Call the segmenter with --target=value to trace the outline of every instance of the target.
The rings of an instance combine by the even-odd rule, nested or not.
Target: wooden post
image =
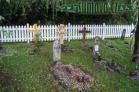
[[[83,30],[78,30],[80,31],[78,32],[83,34],[83,41],[82,41],[84,45],[85,43],[86,38],[85,40],[86,37],[86,33],[90,33],[92,31],[87,31],[86,28],[85,26]]]
[[[104,40],[106,33],[106,26],[104,22],[103,25],[103,35],[102,40]]]
[[[70,41],[71,37],[71,32],[70,23],[68,23],[68,41]]]
[[[30,43],[29,36],[29,32],[27,32],[27,43]],[[29,24],[27,22],[27,30],[29,28]]]
[[[60,44],[64,44],[64,34],[67,34],[67,32],[63,30],[65,30],[65,26],[62,24],[61,23],[59,27],[60,31],[56,33],[60,35]]]
[[[37,45],[39,40],[38,35],[37,37],[38,32],[42,32],[42,29],[39,29],[37,28],[37,24],[32,25],[34,26],[34,29],[30,30],[29,31],[29,32],[33,32],[34,33],[34,37],[35,45]]]

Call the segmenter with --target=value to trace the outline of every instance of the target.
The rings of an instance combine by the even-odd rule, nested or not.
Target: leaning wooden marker
[[[35,45],[38,45],[39,38],[38,37],[38,33],[43,31],[41,30],[43,29],[38,29],[37,26],[37,24],[35,24],[33,25],[34,29],[30,30],[29,31],[29,32],[33,32],[34,36],[34,39]]]
[[[125,41],[124,40],[126,33],[126,29],[124,29],[121,36],[121,41]]]
[[[64,44],[64,34],[67,34],[67,32],[63,30],[65,30],[65,26],[62,24],[61,23],[59,27],[60,31],[56,33],[60,35],[60,44]]]
[[[83,44],[85,44],[86,38],[86,33],[90,33],[92,31],[87,31],[86,28],[85,26],[83,30],[78,30],[80,31],[78,32],[83,34],[83,42],[82,40]]]

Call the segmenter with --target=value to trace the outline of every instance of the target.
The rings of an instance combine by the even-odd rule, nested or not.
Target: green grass
[[[41,48],[42,54],[38,55],[28,55],[28,51],[32,49],[32,44],[22,43],[3,43],[3,44],[9,51],[9,53],[14,52],[14,55],[12,56],[3,57],[2,61],[0,64],[0,79],[3,79],[5,78],[2,77],[7,75],[12,78],[10,79],[11,83],[7,83],[5,79],[3,85],[0,85],[0,92],[6,92],[4,91],[11,92],[41,92],[62,92],[57,85],[57,80],[54,80],[54,78],[49,71],[50,69],[51,71],[51,64],[53,64],[53,55],[52,48],[53,44],[52,40],[47,42],[42,42],[42,44]],[[101,44],[100,47],[102,51],[102,52],[101,56],[104,58],[112,60],[112,59],[116,60],[116,62],[124,67],[126,71],[122,74],[110,73],[108,72],[92,61],[92,52],[83,49],[81,44],[83,40],[73,40],[69,42],[65,40],[65,44],[67,44],[71,47],[75,49],[75,52],[66,54],[62,52],[61,58],[61,62],[64,62],[78,66],[85,70],[85,71],[89,72],[94,75],[96,79],[95,80],[93,87],[91,88],[92,92],[93,92],[97,89],[101,91],[102,92],[139,92],[139,84],[135,81],[128,78],[126,77],[128,76],[130,71],[134,71],[135,69],[135,63],[131,62],[131,56],[133,56],[129,53],[127,52],[131,49],[129,49],[129,45],[125,45],[120,39],[104,39],[106,40],[101,40]],[[105,41],[107,41],[112,44],[116,46],[121,50],[119,51],[111,50],[104,46]],[[91,44],[93,45],[92,40],[87,40],[86,43]],[[125,40],[129,42],[130,42],[131,38],[126,38]],[[1,84],[3,82],[0,80]]]

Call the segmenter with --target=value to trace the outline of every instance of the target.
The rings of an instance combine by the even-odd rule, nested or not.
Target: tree
[[[139,12],[138,14],[139,10],[137,9],[134,15],[135,17],[136,15],[135,22],[135,31],[136,29],[135,34],[135,39],[134,50],[133,55],[139,53],[139,26],[138,22],[139,18],[138,19],[139,15]],[[139,1],[137,0],[131,0],[131,4],[132,2],[134,6],[139,7]],[[135,57],[131,60],[134,62],[136,61],[137,57]]]

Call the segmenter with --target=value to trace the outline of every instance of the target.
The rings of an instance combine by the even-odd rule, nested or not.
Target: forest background
[[[133,23],[135,19],[134,15],[133,15],[135,11],[130,11],[118,12],[114,14],[113,13],[105,14],[82,14],[77,12],[73,13],[69,12],[56,11],[56,6],[66,5],[79,4],[77,3],[81,1],[102,2],[109,2],[109,3],[113,2],[117,2],[118,4],[131,5],[131,0],[92,0],[0,0],[0,25],[26,25],[27,23],[31,24],[31,25],[35,23],[45,25],[58,24],[62,23],[65,24],[69,23],[74,24],[100,24],[104,23],[109,24],[131,24]],[[8,2],[6,1],[10,1],[10,5]]]

